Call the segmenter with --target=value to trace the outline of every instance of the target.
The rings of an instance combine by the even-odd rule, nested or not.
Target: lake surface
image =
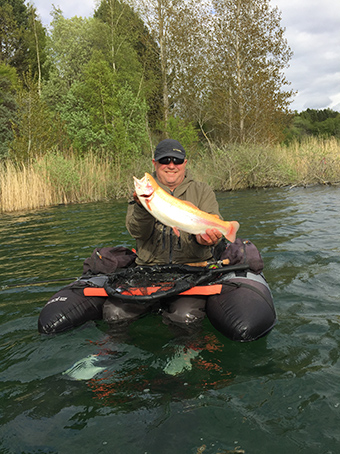
[[[340,188],[313,187],[276,189],[218,194],[222,215],[228,220],[239,220],[241,227],[238,236],[252,240],[261,251],[265,264],[265,275],[272,290],[279,322],[268,336],[252,343],[236,343],[225,338],[212,327],[206,318],[200,332],[186,333],[163,324],[160,316],[150,315],[135,322],[125,331],[115,332],[103,322],[92,322],[74,330],[54,336],[39,335],[36,322],[42,307],[56,291],[82,274],[82,262],[96,246],[122,245],[133,247],[134,243],[125,229],[126,201],[55,207],[31,212],[1,215],[0,223],[0,368],[0,454],[18,453],[101,454],[211,454],[234,453],[257,454],[339,454],[340,447]],[[169,366],[185,348],[194,353],[181,373],[169,373]],[[82,379],[74,379],[74,364],[81,364]],[[98,371],[93,377],[84,375],[90,370]]]

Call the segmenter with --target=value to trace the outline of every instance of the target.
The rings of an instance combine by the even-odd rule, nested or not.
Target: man
[[[135,262],[140,265],[146,265],[176,263],[189,263],[205,261],[211,259],[213,254],[212,247],[220,241],[222,235],[217,229],[208,229],[204,238],[200,235],[193,235],[182,231],[178,239],[172,229],[160,223],[143,207],[136,196],[129,206],[126,221],[126,225],[129,232],[136,240],[138,258]],[[220,216],[218,205],[214,192],[207,184],[195,181],[186,168],[187,162],[185,150],[178,141],[171,139],[165,139],[157,145],[154,155],[153,164],[155,168],[154,176],[157,182],[165,191],[178,198],[192,203],[203,211]]]
[[[164,225],[154,218],[142,205],[135,194],[133,199],[129,204],[126,219],[126,225],[129,232],[136,240],[137,248],[137,257],[136,261],[137,265],[174,264],[196,263],[213,259],[214,247],[221,241],[222,235],[217,229],[208,229],[205,235],[194,235],[181,231],[179,239],[174,233],[172,228]],[[165,139],[158,144],[155,150],[153,162],[155,170],[153,175],[160,186],[166,191],[175,197],[190,202],[203,211],[220,216],[218,204],[214,192],[207,184],[195,181],[186,168],[187,162],[185,149],[178,141],[171,139]],[[203,318],[206,297],[198,296],[177,296],[166,301],[162,306],[162,313],[164,320],[182,324],[190,324]],[[104,319],[110,321],[132,319],[149,309],[144,305],[125,303],[116,298],[113,303],[104,305]]]

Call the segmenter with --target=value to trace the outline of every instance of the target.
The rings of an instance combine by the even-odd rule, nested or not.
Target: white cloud
[[[64,17],[69,18],[76,16],[87,17],[92,16],[97,5],[98,1],[96,0],[56,0],[58,1],[50,0],[33,0],[33,3],[36,8],[44,26],[48,26],[51,20],[51,12],[54,6],[62,10]]]
[[[291,83],[291,88],[299,92],[291,107],[295,110],[301,111],[310,108],[320,109],[329,108],[338,109],[340,100],[340,4],[338,0],[291,0],[272,0],[272,6],[277,5],[282,13],[282,26],[286,28],[285,36],[294,54],[289,67],[285,73],[287,78]]]

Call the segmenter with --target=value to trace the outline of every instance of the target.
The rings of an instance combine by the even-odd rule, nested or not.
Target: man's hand
[[[196,235],[196,240],[199,244],[207,246],[212,246],[218,243],[218,242],[222,236],[222,234],[219,230],[215,229],[207,229],[205,233]]]

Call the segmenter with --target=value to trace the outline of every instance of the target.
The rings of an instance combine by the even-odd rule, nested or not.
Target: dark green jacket
[[[158,221],[142,206],[134,202],[130,202],[128,208],[126,219],[126,226],[129,232],[136,240],[138,258],[135,262],[140,265],[166,264],[173,263],[178,264],[198,262],[208,260],[212,258],[213,251],[211,247],[198,244],[194,235],[181,231],[179,239],[170,227],[166,226]],[[153,175],[157,182],[164,190],[178,198],[192,203],[200,209],[211,214],[216,214],[220,216],[218,204],[214,193],[210,187],[205,183],[194,181],[187,170],[184,180],[172,193],[169,188],[161,184],[154,173]]]

